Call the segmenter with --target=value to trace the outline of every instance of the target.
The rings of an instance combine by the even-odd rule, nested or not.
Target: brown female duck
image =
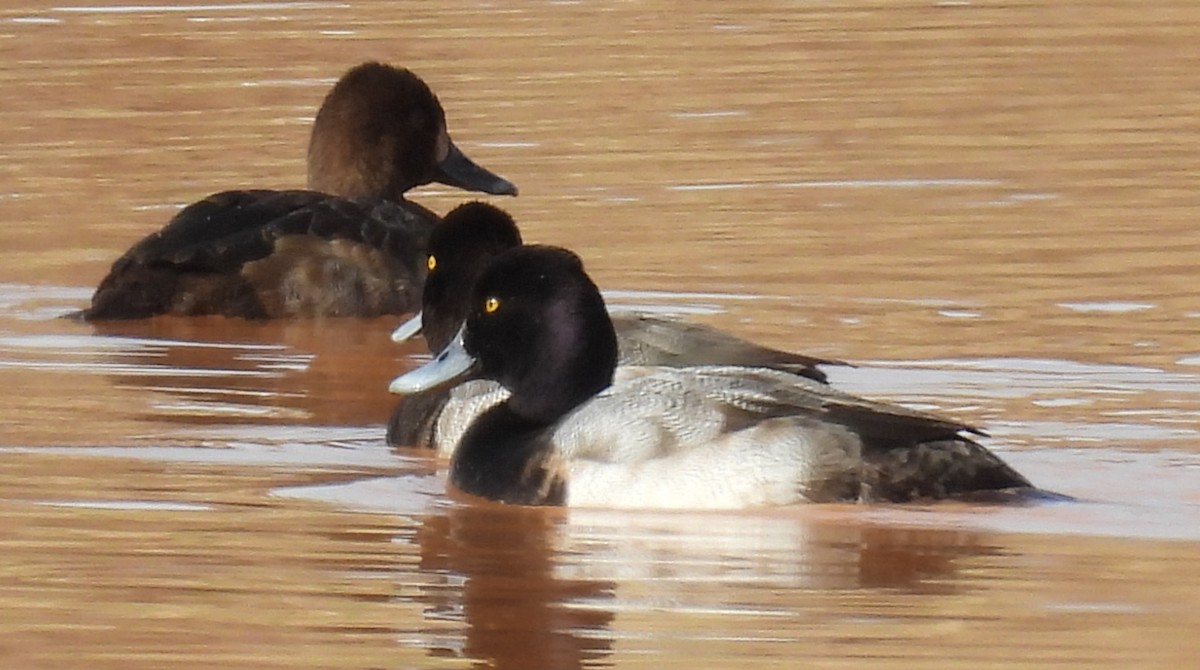
[[[425,244],[438,217],[427,209],[403,199],[407,190],[433,181],[490,194],[516,195],[517,186],[470,161],[450,140],[441,104],[426,84],[412,72],[379,63],[364,63],[347,72],[326,97],[314,121],[308,152],[308,190],[234,190],[214,194],[183,209],[161,229],[138,242],[114,263],[81,316],[88,320],[145,318],[160,314],[192,315],[215,314],[248,318],[327,316],[369,316],[407,312],[418,307],[425,273]]]

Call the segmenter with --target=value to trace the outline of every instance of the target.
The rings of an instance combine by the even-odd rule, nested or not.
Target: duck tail
[[[962,499],[999,492],[1032,491],[1037,490],[1027,479],[994,454],[978,443],[964,438],[929,441],[907,446],[899,446],[875,452],[867,456],[861,498],[865,501],[903,502],[924,499]]]

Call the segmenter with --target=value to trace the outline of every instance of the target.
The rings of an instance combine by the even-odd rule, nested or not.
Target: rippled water
[[[604,3],[587,1],[455,4],[311,2],[130,5],[4,3],[0,15],[0,409],[0,665],[13,668],[752,667],[1190,667],[1200,655],[1200,375],[1197,208],[1200,8],[1192,2],[1015,4],[886,2]],[[185,203],[224,188],[301,186],[308,124],[326,89],[346,67],[371,57],[413,67],[438,91],[458,145],[521,187],[521,197],[503,201],[531,239],[577,249],[613,304],[683,315],[777,346],[855,362],[830,378],[849,391],[944,412],[987,429],[987,443],[1040,485],[1076,497],[1079,502],[1025,506],[810,506],[730,515],[509,509],[447,494],[439,462],[383,444],[387,379],[426,356],[388,341],[393,319],[261,324],[210,318],[90,326],[57,318],[82,306],[114,257]],[[449,189],[423,188],[413,198],[441,212],[465,198]]]

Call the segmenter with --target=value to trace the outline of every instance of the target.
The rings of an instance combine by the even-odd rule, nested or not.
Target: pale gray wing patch
[[[581,458],[612,462],[629,463],[652,459],[717,439],[725,421],[719,411],[696,389],[680,383],[677,376],[653,374],[628,376],[629,370],[624,370],[627,374],[612,386],[565,417],[555,431],[553,440],[557,450],[566,458]]]
[[[731,367],[674,368],[621,366],[611,387],[564,418],[553,438],[557,449],[567,458],[582,458],[625,463],[660,457],[706,445],[771,418],[801,414],[820,415],[823,397],[804,393],[782,398],[781,387],[799,384],[804,388],[824,389],[823,385],[805,381],[787,373]]]
[[[720,439],[645,461],[625,463],[577,459],[570,461],[567,503],[572,506],[674,509],[738,509],[750,507],[784,505],[807,501],[854,500],[858,498],[861,464],[858,439],[844,427],[810,423],[804,417],[777,417],[736,432],[724,434]]]
[[[618,368],[613,385],[563,418],[548,435],[555,461],[568,472],[567,494],[571,504],[695,508],[723,508],[861,499],[879,476],[866,471],[874,432],[894,432],[904,440],[928,434],[951,437],[966,426],[921,412],[863,399],[774,370],[716,366],[683,369],[625,366]],[[494,382],[473,381],[457,387],[436,425],[435,444],[440,454],[450,454],[474,419],[508,395]]]

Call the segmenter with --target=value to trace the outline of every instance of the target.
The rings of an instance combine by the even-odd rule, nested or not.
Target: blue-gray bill
[[[389,392],[401,395],[409,395],[430,389],[455,379],[470,371],[477,362],[465,349],[462,343],[463,333],[461,329],[448,346],[428,363],[394,379],[389,386]]]
[[[417,312],[415,315],[398,326],[391,335],[391,340],[398,343],[407,341],[419,335],[422,331],[422,312]]]

